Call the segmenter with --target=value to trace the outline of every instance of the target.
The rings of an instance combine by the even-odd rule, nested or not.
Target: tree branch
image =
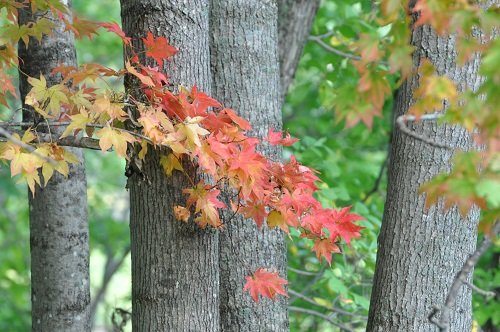
[[[448,145],[443,143],[437,142],[427,137],[418,134],[408,128],[407,125],[408,122],[413,122],[417,120],[425,121],[434,120],[440,118],[445,114],[441,113],[432,113],[430,114],[425,114],[418,118],[412,115],[403,115],[399,116],[396,120],[398,127],[402,132],[411,137],[434,147],[449,150],[454,150],[454,148]]]
[[[440,329],[440,332],[449,332],[450,316],[450,310],[453,305],[462,285],[464,284],[468,285],[467,277],[479,260],[479,259],[486,251],[492,243],[493,238],[500,232],[500,221],[496,221],[492,233],[491,238],[486,234],[482,242],[472,255],[469,256],[462,268],[455,277],[449,290],[444,304],[440,307],[435,307],[428,317],[429,321],[435,325]],[[439,320],[434,317],[440,312],[441,314]]]
[[[328,310],[341,315],[345,315],[353,317],[362,318],[366,321],[366,317],[337,308],[332,306],[332,307],[325,306],[318,303],[309,297],[306,296],[299,292],[289,289],[288,292],[292,295],[297,297],[309,303]]]
[[[288,270],[292,272],[296,273],[300,275],[307,276],[316,276],[318,272],[311,272],[298,269],[292,268],[293,267],[288,267]]]
[[[291,306],[287,308],[291,311],[303,313],[316,316],[323,319],[323,320],[327,321],[333,325],[338,327],[342,330],[350,332],[355,332],[355,330],[347,326],[342,324],[335,321],[329,317],[328,316],[316,311],[299,307]]]
[[[302,294],[307,294],[307,293],[310,289],[323,275],[326,269],[326,266],[322,266],[322,268],[316,273],[314,278],[302,289]],[[297,297],[295,296],[291,296],[289,300],[289,304],[291,304],[297,300]]]
[[[308,40],[315,42],[321,46],[321,47],[330,52],[345,58],[357,61],[361,60],[361,57],[357,55],[350,53],[345,52],[337,49],[324,42],[321,38],[323,36],[316,36],[312,35],[310,36],[309,36]]]
[[[32,146],[28,144],[23,142],[15,137],[9,132],[3,128],[1,126],[0,129],[0,136],[3,136],[4,136],[5,140],[13,143],[25,149],[30,152],[34,155],[54,165],[55,161],[55,160],[46,156],[42,155],[35,151],[36,149]],[[1,137],[0,137],[0,141],[2,141]],[[18,136],[22,136],[23,132],[22,134]]]
[[[94,150],[100,150],[99,144],[99,140],[87,137],[72,137],[72,136],[56,139],[48,133],[44,133],[36,132],[38,143],[55,143],[61,146],[67,146],[71,147],[84,148]],[[35,152],[35,148],[31,145],[18,140],[14,137],[2,127],[2,124],[0,124],[0,135],[4,137],[7,140],[11,141],[34,154],[38,157],[53,162],[53,160],[47,157],[41,155]],[[16,133],[22,136],[25,132],[22,130],[16,130],[11,133]],[[0,142],[2,139],[0,136]]]
[[[488,297],[492,297],[496,295],[496,293],[492,291],[488,291],[480,288],[473,284],[467,281],[464,281],[464,285],[465,284],[474,291],[483,296]]]
[[[130,252],[130,245],[128,245],[117,260],[112,255],[108,255],[105,265],[105,270],[104,270],[102,283],[99,289],[93,299],[91,303],[91,310],[90,308],[91,316],[91,322],[94,322],[98,304],[103,300],[105,293],[110,282],[113,276],[118,270],[125,260],[125,259]]]
[[[378,190],[386,168],[388,163],[388,156],[387,156],[384,161],[379,171],[379,173],[375,181],[375,183],[373,187],[370,191],[366,193],[364,198],[360,201],[363,203],[365,203],[371,195],[377,192]]]

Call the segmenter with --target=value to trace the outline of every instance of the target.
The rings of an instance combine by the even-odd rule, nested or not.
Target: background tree
[[[234,109],[251,123],[254,135],[262,139],[267,137],[268,129],[281,130],[280,89],[279,85],[278,38],[277,21],[278,7],[276,1],[236,1],[212,0],[210,23],[211,55],[214,97],[226,106]],[[288,321],[286,299],[280,299],[276,301],[266,300],[256,303],[244,293],[242,286],[244,278],[259,267],[276,268],[280,275],[286,275],[286,249],[283,231],[277,229],[271,230],[265,226],[259,229],[254,223],[242,217],[231,218],[234,214],[230,209],[223,214],[224,230],[219,234],[220,299],[221,331],[238,331],[288,331]],[[275,161],[281,159],[281,149],[267,145],[260,150]]]
[[[278,48],[280,63],[280,88],[283,102],[285,98],[289,87],[292,82],[304,47],[310,32],[311,26],[316,16],[317,11],[320,5],[321,0],[278,0],[278,30],[279,48]]]
[[[31,279],[32,327],[34,331],[90,331],[89,230],[87,220],[87,209],[86,180],[82,150],[70,147],[69,151],[78,158],[78,163],[70,165],[68,177],[56,173],[43,189],[38,187],[36,197],[29,193],[30,217]],[[19,44],[19,57],[24,60],[19,64],[21,97],[23,101],[32,87],[27,81],[28,76],[33,77],[46,76],[48,86],[58,83],[60,77],[49,75],[53,68],[59,65],[76,65],[76,57],[73,34],[64,31],[64,25],[59,19],[50,18],[56,28],[50,36],[45,36],[39,41],[30,37],[29,47],[22,40]],[[23,121],[35,127],[41,132],[47,131],[44,124],[29,106],[23,105]],[[28,9],[19,10],[19,24],[24,25],[35,21],[44,16],[43,10],[48,9],[41,7],[39,12],[33,13]],[[43,172],[45,182],[49,173]],[[71,20],[71,14],[66,19]]]
[[[130,191],[130,218],[132,269],[132,326],[135,331],[217,331],[219,327],[219,287],[218,232],[210,227],[202,229],[194,223],[185,223],[175,220],[172,207],[179,205],[185,206],[185,196],[182,190],[191,185],[187,176],[179,172],[174,172],[171,177],[166,177],[159,158],[166,151],[150,150],[145,159],[140,172],[131,173],[127,186]],[[171,44],[179,50],[172,62],[167,63],[170,84],[177,89],[178,84],[187,87],[195,85],[202,91],[210,94],[209,13],[209,0],[171,1],[148,0],[140,1],[121,0],[121,9],[124,32],[132,38],[134,47],[144,50],[141,39],[151,32],[158,36],[165,36]],[[134,84],[128,81],[127,90],[134,95]],[[195,175],[192,169],[188,176]]]
[[[388,189],[378,248],[376,268],[367,331],[384,331],[396,329],[420,331],[436,331],[440,329],[430,321],[429,316],[434,307],[443,302],[455,277],[462,267],[467,257],[473,253],[476,245],[477,225],[479,218],[479,209],[475,206],[465,215],[456,206],[451,208],[443,201],[429,208],[425,201],[425,196],[419,193],[419,187],[440,172],[450,172],[453,149],[470,150],[473,146],[473,138],[465,129],[458,126],[438,125],[435,120],[412,125],[411,130],[430,140],[426,142],[417,140],[398,128],[393,131],[390,155]],[[457,64],[456,38],[445,35],[440,36],[429,26],[413,27],[410,40],[415,49],[413,56],[414,68],[422,73],[427,66],[426,59],[432,61],[439,76],[446,76],[453,80],[462,92],[468,89],[477,91],[482,81],[478,72],[480,61],[479,53],[464,65]],[[472,328],[471,288],[463,285],[452,309],[449,330],[454,331],[464,331]],[[408,112],[409,108],[421,98],[416,92],[419,86],[425,89],[428,81],[419,80],[423,75],[413,75],[398,89],[394,109],[394,119]],[[469,283],[472,276],[468,275]]]

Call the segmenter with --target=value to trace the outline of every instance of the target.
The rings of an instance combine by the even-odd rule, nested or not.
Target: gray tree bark
[[[219,309],[218,232],[209,228],[202,230],[192,222],[186,224],[175,220],[172,207],[176,205],[185,205],[185,197],[181,190],[191,186],[185,175],[176,172],[170,177],[166,177],[159,163],[160,151],[150,149],[142,168],[146,180],[136,174],[129,176],[128,185],[130,190],[131,214],[130,218],[132,273],[132,326],[134,331],[219,331]],[[170,82],[175,86],[181,84],[187,87],[194,85],[206,93],[210,93],[209,26],[209,0],[121,0],[124,32],[133,38],[133,46],[142,47],[140,39],[149,31],[158,36],[164,36],[180,51],[166,65]]]
[[[241,116],[249,120],[253,127],[253,134],[261,138],[266,137],[269,127],[280,131],[282,123],[280,105],[280,76],[278,54],[277,5],[276,1],[262,0],[251,1],[243,0],[213,0],[211,11],[211,54],[214,97],[226,106],[234,109]],[[279,230],[270,230],[264,225],[260,231],[252,220],[236,217],[229,221],[232,211],[223,211],[225,229],[221,231],[219,244],[220,250],[219,260],[220,272],[220,310],[222,331],[288,331],[287,300],[281,297],[274,301],[267,299],[255,304],[248,294],[243,292],[244,278],[260,267],[274,268],[282,276],[286,276],[286,246],[283,233]],[[276,160],[281,159],[281,149],[266,145],[260,149],[266,156]]]
[[[89,234],[87,218],[86,180],[82,150],[74,148],[66,148],[80,159],[80,164],[71,165],[68,179],[56,172],[44,189],[37,186],[34,198],[29,192],[30,218],[32,325],[33,331],[70,332],[90,331],[89,247]],[[64,27],[59,20],[53,20],[57,27],[50,37],[44,36],[40,44],[32,38],[27,49],[23,42],[19,42],[20,71],[20,90],[22,101],[31,88],[24,73],[37,79],[41,73],[46,77],[48,86],[58,83],[59,77],[49,76],[52,69],[59,65],[76,65],[76,57],[73,35],[64,31]],[[19,20],[20,25],[32,21],[41,14],[33,14],[28,10],[21,10]],[[34,121],[34,111],[23,113],[24,121]]]
[[[321,2],[320,0],[278,0],[278,19],[279,41],[279,53],[281,73],[281,96],[283,102],[289,87],[292,82],[305,44],[309,35],[311,27]]]
[[[391,144],[387,199],[378,244],[377,261],[367,331],[439,331],[427,320],[433,306],[443,304],[454,277],[461,268],[465,260],[475,249],[477,223],[480,212],[474,208],[463,220],[455,207],[443,213],[441,204],[424,211],[424,196],[417,193],[419,186],[439,172],[450,170],[450,151],[434,147],[407,136],[395,127]],[[445,75],[453,79],[462,90],[468,87],[476,90],[480,83],[478,74],[479,58],[475,59],[463,67],[458,67],[455,63],[454,37],[439,37],[428,25],[412,31],[412,42],[416,49],[413,59],[416,68],[421,58],[427,57],[434,63],[440,75]],[[459,149],[466,149],[472,147],[472,140],[465,130],[456,126],[439,126],[434,122],[425,122],[411,128],[420,134]],[[471,331],[471,290],[464,285],[452,310],[450,331]],[[418,85],[418,77],[404,83],[398,91],[394,109],[395,117],[404,114],[414,101],[413,92]]]

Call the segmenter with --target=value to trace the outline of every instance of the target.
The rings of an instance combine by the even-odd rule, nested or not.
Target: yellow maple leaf
[[[92,122],[92,120],[89,116],[88,112],[85,109],[81,108],[80,113],[72,116],[70,116],[71,120],[71,122],[66,128],[60,138],[63,138],[78,130],[82,130],[86,128],[88,124]]]
[[[167,155],[168,156],[162,155],[160,158],[160,163],[166,175],[169,176],[171,175],[174,169],[181,171],[183,171],[183,168],[178,158],[172,153],[171,153]]]
[[[201,147],[200,135],[202,137],[208,135],[210,132],[199,125],[199,123],[205,118],[201,117],[195,117],[193,118],[187,117],[184,122],[176,125],[177,131],[183,135],[185,140],[186,140],[186,144],[185,144],[188,149],[193,150],[195,146]]]
[[[127,158],[126,152],[127,150],[127,142],[132,143],[137,140],[129,133],[124,131],[117,130],[108,126],[103,128],[96,132],[96,136],[100,138],[99,145],[104,153],[112,147],[115,149],[118,155]]]

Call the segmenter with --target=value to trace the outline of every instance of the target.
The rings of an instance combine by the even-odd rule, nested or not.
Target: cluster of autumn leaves
[[[130,41],[116,23],[99,23],[98,26],[116,34],[122,39],[127,55],[124,70],[115,70],[96,64],[86,64],[79,67],[59,66],[52,71],[52,75],[61,75],[61,82],[48,87],[45,76],[27,78],[32,88],[24,101],[45,120],[41,123],[51,128],[48,142],[41,142],[36,126],[26,129],[22,137],[14,133],[9,141],[0,143],[0,160],[9,160],[12,176],[18,175],[25,180],[34,194],[36,185],[44,187],[55,171],[68,176],[70,163],[78,163],[78,159],[58,143],[63,139],[85,136],[97,142],[102,151],[114,150],[118,155],[129,160],[135,158],[140,160],[148,157],[148,150],[161,150],[160,164],[166,176],[171,176],[175,171],[188,178],[191,186],[182,190],[186,197],[186,205],[173,207],[176,218],[181,222],[193,220],[201,227],[223,227],[218,209],[229,208],[245,217],[253,219],[260,228],[265,222],[270,229],[277,227],[289,234],[289,227],[296,227],[303,237],[311,239],[314,243],[312,249],[319,259],[323,258],[331,264],[332,254],[341,252],[337,243],[343,239],[346,243],[360,236],[361,227],[353,223],[363,218],[350,212],[348,207],[339,210],[323,208],[314,195],[318,178],[313,170],[302,165],[293,157],[285,163],[268,158],[256,150],[260,143],[275,145],[289,146],[297,140],[271,128],[264,142],[247,134],[252,129],[249,122],[196,88],[179,87],[178,92],[169,91],[167,77],[162,71],[163,63],[177,53],[164,37],[155,37],[150,33],[142,40],[145,50],[138,55]],[[259,268],[247,281],[245,287],[257,302],[259,294],[271,298],[278,294],[287,295],[282,286],[287,282],[275,273]],[[126,77],[134,79],[139,90],[132,95],[118,95],[112,91],[96,88],[95,81]],[[221,200],[221,189],[233,192],[229,207]],[[139,56],[155,61],[160,67],[144,65]],[[197,177],[191,172],[185,170],[187,165],[208,176]],[[63,18],[59,8],[50,8]],[[69,30],[78,33],[76,26],[70,25]],[[56,132],[55,127],[65,128]],[[196,184],[194,178],[202,178]]]

